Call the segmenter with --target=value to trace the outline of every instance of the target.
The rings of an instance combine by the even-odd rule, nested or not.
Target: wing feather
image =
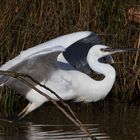
[[[61,46],[55,46],[57,47],[53,47],[53,49],[45,49],[38,52],[34,53],[23,59],[18,61],[17,58],[19,58],[23,56],[18,56],[10,61],[10,64],[8,61],[4,66],[0,67],[0,70],[4,70],[13,71],[15,72],[27,74],[39,82],[46,81],[47,81],[52,74],[58,69],[57,62],[57,58],[60,53],[66,50]],[[6,81],[6,85],[11,87],[15,89],[22,94],[26,94],[30,89],[30,88],[16,79],[12,78],[10,78],[7,81],[8,77],[6,77],[2,76],[1,78],[0,76],[0,82],[2,85],[2,79],[4,83]],[[14,65],[13,63],[16,59],[17,63]],[[27,49],[26,52],[28,51]],[[11,63],[11,68],[10,66]],[[5,68],[7,67],[8,69]],[[7,65],[9,66],[6,66]]]

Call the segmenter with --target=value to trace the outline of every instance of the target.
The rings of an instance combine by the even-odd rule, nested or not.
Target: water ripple
[[[45,139],[50,140],[48,139],[53,140],[51,139],[56,140],[54,139],[59,140],[66,140],[64,139],[73,140],[88,140],[91,138],[88,138],[84,132],[80,130],[73,128],[75,126],[71,125],[38,125],[34,124],[36,125],[31,125],[29,130],[27,132],[27,137],[30,139],[36,140],[37,139],[41,139],[41,140]],[[107,135],[104,131],[99,129],[98,126],[98,124],[87,124],[84,126],[88,127],[91,134],[91,135],[95,137],[99,140],[109,140],[111,139],[110,136]],[[50,129],[51,126],[51,129],[54,129],[52,130],[47,130]],[[63,128],[61,127],[65,127],[65,131]],[[89,126],[91,127],[92,126],[92,128],[91,128],[90,129]]]

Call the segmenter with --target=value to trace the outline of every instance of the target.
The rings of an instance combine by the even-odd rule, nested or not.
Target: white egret
[[[18,72],[27,74],[42,84],[48,87],[54,91],[64,100],[74,99],[76,101],[90,102],[94,102],[104,98],[108,94],[112,87],[114,83],[116,75],[115,70],[111,65],[101,62],[101,58],[105,57],[113,63],[113,58],[109,55],[117,52],[130,51],[135,51],[138,49],[117,49],[109,48],[101,43],[100,39],[93,33],[87,31],[85,32],[80,32],[67,35],[63,36],[47,42],[26,50],[22,52],[16,57],[0,67],[0,70],[5,70]],[[13,88],[19,92],[19,93],[24,95],[29,102],[30,102],[20,115],[22,114],[24,116],[37,108],[48,100],[43,96],[23,83],[16,79],[3,76],[0,76],[0,82],[1,86],[6,85]],[[91,70],[104,75],[104,79],[98,81],[93,79],[88,75],[91,71]],[[36,87],[55,100],[59,99],[49,91],[46,90],[38,85],[35,85]]]

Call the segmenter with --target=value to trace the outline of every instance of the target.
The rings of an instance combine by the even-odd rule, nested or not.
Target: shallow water
[[[80,105],[76,103],[75,102],[73,106],[72,104],[72,108],[76,113],[79,118],[85,125],[89,130],[93,136],[94,136],[99,140],[140,140],[140,107],[133,106],[129,106],[121,103],[112,103],[106,102],[104,105],[100,104]],[[52,105],[50,104],[46,104],[38,110],[32,113],[22,120],[11,123],[3,121],[0,121],[0,140],[12,140],[16,139],[25,140],[56,140],[54,139],[63,140],[67,139],[72,140],[90,140],[90,138],[86,137],[86,135],[74,125],[59,111]]]

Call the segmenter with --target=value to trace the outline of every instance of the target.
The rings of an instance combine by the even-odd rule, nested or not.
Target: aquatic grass
[[[20,51],[34,46],[38,44],[46,41],[55,37],[72,32],[84,30],[89,30],[94,31],[99,34],[105,44],[115,48],[118,47],[132,47],[139,48],[138,42],[139,38],[139,30],[140,32],[139,24],[128,20],[127,11],[130,7],[136,6],[139,7],[137,0],[124,1],[100,0],[89,0],[88,2],[85,0],[61,0],[57,1],[53,0],[24,0],[20,1],[14,0],[1,0],[0,9],[0,32],[1,30],[0,39],[0,64],[2,64],[15,56],[20,53]],[[117,72],[117,78],[114,86],[111,94],[109,95],[113,98],[116,98],[120,100],[127,101],[138,101],[140,97],[140,76],[139,72],[140,57],[138,53],[134,53],[128,54],[125,53],[120,55],[114,55],[115,62],[114,66]],[[14,99],[19,95],[13,94],[9,89],[4,91],[2,87],[0,90],[0,104],[9,107],[14,105],[8,105],[16,102],[18,105],[18,100]]]

